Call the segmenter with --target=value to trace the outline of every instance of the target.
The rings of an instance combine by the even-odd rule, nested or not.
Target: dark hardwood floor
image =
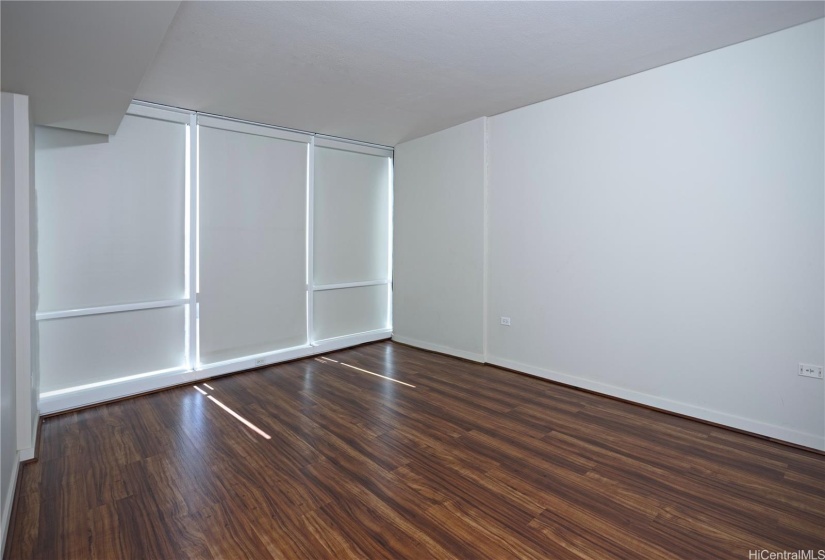
[[[189,386],[45,419],[38,462],[24,465],[6,555],[11,559],[244,558],[723,558],[748,559],[749,551],[825,549],[825,456],[504,371],[384,342],[328,354],[335,362],[312,358],[197,384],[207,395]],[[269,439],[241,423],[209,396],[258,427]],[[404,386],[361,370],[404,381]]]

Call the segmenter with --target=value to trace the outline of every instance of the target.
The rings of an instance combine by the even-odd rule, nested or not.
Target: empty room
[[[636,559],[825,559],[825,1],[696,2],[356,1],[1,1],[0,6],[0,545],[3,559]]]

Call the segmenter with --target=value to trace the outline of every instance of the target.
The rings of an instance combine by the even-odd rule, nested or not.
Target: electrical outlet
[[[809,377],[820,379],[824,378],[823,377],[823,367],[821,366],[799,363],[799,375]]]
[[[255,366],[261,366],[265,364],[265,358],[255,359]]]
[[[500,319],[500,324],[506,326],[511,326],[511,318],[509,317],[503,317],[503,315]]]

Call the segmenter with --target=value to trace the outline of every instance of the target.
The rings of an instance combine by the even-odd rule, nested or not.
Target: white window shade
[[[226,130],[234,123],[202,118],[199,129],[199,342],[201,363],[213,363],[306,344],[306,215],[308,139],[289,133],[242,123],[234,130]]]
[[[319,147],[322,143],[317,141],[315,150],[314,203],[314,256],[313,265],[315,286],[367,281],[388,280],[388,271],[390,160],[387,155],[373,155],[382,152],[365,153],[330,147]]]
[[[54,128],[38,127],[35,134],[36,187],[38,199],[39,312],[182,298],[184,294],[186,126],[183,122],[131,115],[125,116],[117,133],[109,137]]]
[[[41,389],[43,393],[167,369],[184,367],[184,328],[185,306],[173,307],[59,319],[39,322],[41,382]]]
[[[388,328],[388,284],[371,286],[320,291],[314,293],[314,340],[321,340],[382,329]]]

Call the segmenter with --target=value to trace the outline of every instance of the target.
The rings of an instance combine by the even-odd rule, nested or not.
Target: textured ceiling
[[[31,95],[36,123],[101,132],[114,132],[131,98],[391,145],[485,115],[491,115],[568,93],[822,17],[825,13],[825,2],[185,2],[122,2],[4,2],[2,6],[2,90]]]
[[[611,80],[822,17],[825,11],[823,2],[199,2],[182,4],[156,58],[137,90],[138,99],[389,145],[420,136],[484,115],[492,115]]]

